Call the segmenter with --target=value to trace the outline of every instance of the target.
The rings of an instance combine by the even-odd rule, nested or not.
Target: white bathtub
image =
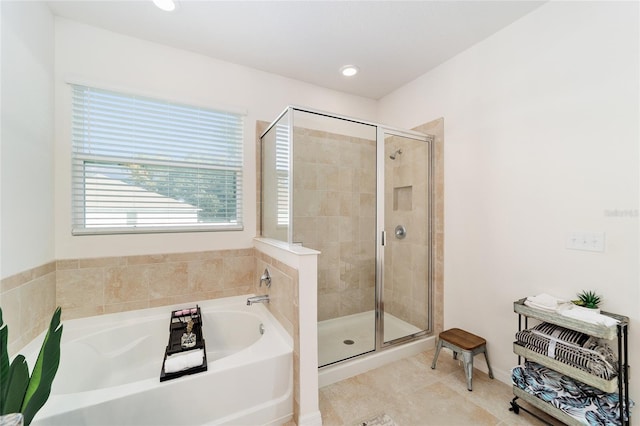
[[[199,302],[203,319],[203,329],[207,352],[208,371],[161,382],[159,378],[165,349],[168,341],[171,310],[191,307],[196,304],[186,304],[64,321],[60,366],[48,401],[35,417],[33,425],[210,425],[225,424],[248,425],[278,425],[291,419],[293,410],[293,340],[262,304],[246,305],[247,295]],[[44,334],[22,350],[32,368]],[[265,331],[261,335],[261,323]]]

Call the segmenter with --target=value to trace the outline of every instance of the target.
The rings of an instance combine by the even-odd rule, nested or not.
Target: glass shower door
[[[293,242],[320,251],[318,262],[318,354],[320,367],[337,362],[375,350],[376,218],[376,126],[313,112],[294,109],[293,122],[293,205],[292,236]]]
[[[379,290],[379,308],[381,312],[381,322],[382,346],[422,333],[429,329],[430,279],[430,249],[431,245],[430,206],[430,186],[431,142],[423,137],[382,129],[383,153],[384,175],[381,183],[384,193],[384,218],[382,224],[385,238],[382,259],[383,280]]]
[[[290,206],[291,178],[290,155],[291,150],[290,129],[291,112],[286,110],[262,137],[262,162],[261,167],[262,171],[261,200],[261,226],[262,236],[288,242],[290,238]]]

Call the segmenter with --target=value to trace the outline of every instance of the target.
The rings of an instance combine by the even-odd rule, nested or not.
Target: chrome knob
[[[260,282],[259,286],[262,286],[263,283],[265,283],[267,288],[270,288],[271,284],[271,278],[268,269],[265,268],[264,272],[260,278]]]

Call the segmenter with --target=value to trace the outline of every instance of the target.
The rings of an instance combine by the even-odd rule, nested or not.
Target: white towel
[[[601,314],[597,312],[589,312],[583,309],[569,309],[559,312],[564,316],[571,318],[576,319],[594,324],[603,325],[609,327],[615,325],[619,322],[617,319]]]
[[[536,296],[530,296],[525,300],[524,304],[531,307],[544,310],[551,311],[556,311],[560,307],[565,304],[569,303],[569,301],[555,297],[545,293],[542,293]]]
[[[181,371],[202,365],[204,356],[203,348],[195,350],[187,351],[172,355],[167,356],[165,363],[165,373],[171,373]]]

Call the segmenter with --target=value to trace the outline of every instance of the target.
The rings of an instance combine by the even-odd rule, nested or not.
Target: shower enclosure
[[[432,246],[432,181],[433,137],[416,132],[394,129],[377,124],[298,107],[288,107],[261,135],[262,153],[262,192],[261,227],[263,236],[305,246],[322,252],[318,258],[318,360],[321,367],[417,339],[432,332],[431,308],[432,294],[431,254]]]

